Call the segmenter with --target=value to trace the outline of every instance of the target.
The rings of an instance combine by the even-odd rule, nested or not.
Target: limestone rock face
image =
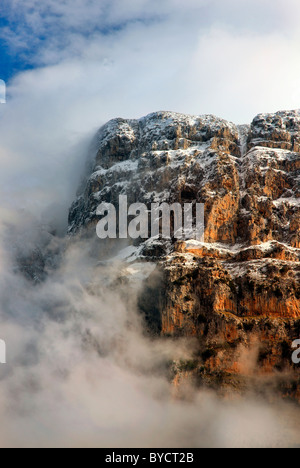
[[[152,261],[157,263],[157,270],[146,280],[140,302],[140,307],[155,331],[164,335],[195,337],[198,342],[198,353],[188,370],[199,384],[223,388],[243,388],[260,375],[284,394],[300,398],[300,368],[292,363],[292,341],[300,338],[300,111],[258,115],[249,126],[238,126],[212,116],[195,117],[165,112],[156,113],[139,120],[114,119],[99,130],[94,142],[91,170],[70,211],[69,230],[72,235],[91,231],[95,236],[96,212],[97,206],[104,201],[117,205],[119,195],[127,195],[129,204],[137,202],[146,204],[149,208],[153,202],[205,203],[205,242],[149,239],[132,242],[118,256],[128,262]]]
[[[179,203],[198,202],[205,202],[207,209],[207,240],[211,242],[221,241],[234,243],[237,236],[239,200],[239,178],[236,160],[240,155],[238,127],[214,116],[195,117],[163,112],[152,114],[138,121],[118,119],[108,123],[98,133],[94,144],[96,151],[92,172],[77,200],[71,209],[69,222],[71,234],[96,221],[96,208],[102,201],[118,204],[119,195],[127,195],[129,205],[136,202],[144,203],[148,206],[155,202]],[[215,222],[221,215],[224,219],[219,225]],[[234,226],[230,225],[234,218]]]
[[[299,152],[300,132],[300,116],[299,111],[285,111],[274,114],[259,114],[253,121],[251,127],[251,131],[249,138],[250,147],[258,146]]]

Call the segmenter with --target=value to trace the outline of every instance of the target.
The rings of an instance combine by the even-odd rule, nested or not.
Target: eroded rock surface
[[[163,112],[152,114],[140,120],[113,120],[100,129],[93,144],[94,152],[91,171],[70,211],[69,231],[73,235],[91,230],[94,236],[97,206],[104,201],[117,205],[119,194],[127,195],[129,204],[137,202],[150,206],[153,202],[205,203],[205,242],[149,240],[132,243],[118,255],[127,262],[153,261],[157,263],[157,270],[148,278],[140,303],[150,325],[152,316],[155,332],[170,336],[184,336],[197,338],[199,345],[195,361],[178,367],[174,378],[177,383],[181,374],[190,373],[199,384],[217,387],[242,389],[259,375],[283,394],[300,398],[300,368],[292,363],[292,342],[300,336],[300,111],[258,115],[249,126],[238,126],[212,116],[195,117]]]

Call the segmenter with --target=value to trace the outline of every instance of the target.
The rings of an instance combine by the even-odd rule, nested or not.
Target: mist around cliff
[[[168,368],[170,360],[189,359],[195,349],[192,342],[146,337],[142,321],[136,310],[136,298],[133,294],[130,300],[125,300],[123,287],[105,287],[109,278],[113,281],[120,273],[120,264],[111,266],[109,270],[98,265],[89,242],[71,242],[64,238],[53,237],[31,214],[1,209],[0,226],[0,337],[6,341],[8,364],[0,366],[0,414],[1,418],[0,447],[179,447],[261,447],[293,446],[297,443],[296,408],[282,404],[269,405],[251,398],[246,400],[233,397],[224,401],[211,392],[195,391],[189,387],[181,390],[181,400],[170,382]],[[47,265],[48,277],[41,283],[24,278],[24,263],[15,260],[28,256],[36,246],[50,257]]]
[[[256,397],[221,399],[213,392],[195,391],[189,386],[181,391],[181,400],[169,379],[169,361],[190,357],[193,351],[192,342],[148,338],[144,333],[143,323],[136,310],[136,295],[127,304],[121,287],[106,288],[108,276],[117,277],[121,266],[113,264],[109,270],[98,266],[91,243],[70,242],[66,237],[68,209],[74,199],[84,169],[88,145],[97,129],[113,117],[138,118],[156,110],[171,110],[196,114],[213,113],[239,123],[249,122],[256,113],[292,108],[299,102],[299,67],[295,59],[299,52],[299,2],[291,0],[241,2],[236,0],[211,2],[195,0],[140,1],[124,0],[69,0],[64,2],[27,0],[3,1],[2,15],[7,14],[7,26],[0,31],[6,49],[30,66],[30,70],[16,75],[7,85],[7,104],[0,106],[0,335],[7,345],[7,365],[0,365],[0,447],[206,447],[293,446],[299,443],[298,408],[284,403],[267,404]]]
[[[68,207],[74,198],[85,165],[91,134],[77,135],[72,143],[59,131],[49,136],[46,126],[37,136],[32,121],[27,133],[18,133],[11,122],[22,122],[19,106],[10,109],[0,125],[1,144],[0,275],[0,339],[5,340],[7,347],[7,365],[0,365],[0,447],[7,447],[237,447],[263,447],[294,446],[299,442],[298,407],[281,403],[267,404],[256,397],[221,399],[213,392],[195,391],[191,386],[181,389],[181,399],[170,381],[169,365],[171,361],[191,358],[195,347],[191,341],[175,341],[145,336],[142,320],[136,309],[136,291],[129,302],[124,300],[124,290],[116,280],[114,287],[107,287],[108,279],[117,280],[122,266],[118,264],[105,268],[97,264],[92,242],[70,241],[66,236]]]

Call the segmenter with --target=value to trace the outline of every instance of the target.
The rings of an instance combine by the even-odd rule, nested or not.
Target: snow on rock
[[[300,165],[297,141],[300,130],[300,111],[259,114],[250,125],[238,126],[212,115],[192,116],[169,112],[156,112],[138,120],[114,119],[101,128],[94,139],[94,158],[91,172],[70,211],[69,232],[74,234],[86,226],[95,225],[97,207],[102,201],[118,205],[119,195],[127,195],[129,204],[137,202],[146,204],[150,209],[151,203],[178,202],[182,204],[192,202],[204,203],[206,210],[206,224],[205,241],[209,243],[222,243],[228,246],[267,242],[273,240],[290,244],[296,248],[299,244],[298,225],[300,190]]]
[[[141,311],[156,334],[197,338],[200,347],[195,372],[196,380],[212,386],[239,389],[240,375],[246,379],[247,372],[240,361],[241,345],[250,350],[255,338],[258,371],[273,376],[278,385],[278,370],[286,368],[295,381],[280,386],[285,395],[300,395],[299,377],[291,367],[290,356],[283,355],[287,343],[291,343],[299,331],[300,309],[299,283],[300,278],[300,110],[258,115],[250,125],[238,126],[213,116],[190,116],[168,112],[153,113],[139,120],[114,119],[101,128],[94,139],[90,170],[70,211],[69,222],[69,234],[95,237],[96,209],[101,202],[113,203],[118,208],[119,195],[127,195],[129,203],[144,203],[149,211],[153,202],[205,204],[205,242],[191,240],[181,241],[156,238],[133,240],[126,246],[118,240],[101,241],[97,239],[99,250],[95,249],[95,255],[101,262],[98,268],[111,269],[119,279],[138,288],[144,283],[141,295]]]

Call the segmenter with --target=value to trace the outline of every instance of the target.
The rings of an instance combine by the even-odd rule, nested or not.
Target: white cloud
[[[0,367],[1,388],[0,393],[0,447],[197,447],[290,447],[298,442],[298,409],[291,405],[269,405],[253,400],[224,401],[205,391],[195,393],[188,388],[188,400],[182,401],[174,397],[174,390],[163,371],[170,359],[190,359],[193,348],[191,342],[147,339],[143,336],[140,317],[136,314],[134,291],[130,295],[133,301],[126,305],[125,290],[112,290],[104,286],[108,278],[113,279],[118,277],[120,265],[112,266],[110,270],[98,268],[90,244],[74,243],[65,248],[64,241],[53,240],[55,249],[63,249],[62,265],[42,284],[33,286],[15,271],[14,252],[26,252],[35,237],[35,244],[41,233],[32,219],[23,220],[16,212],[0,209],[0,302],[1,338],[6,340],[8,365]],[[128,295],[128,284],[125,288]]]
[[[239,33],[254,33],[259,32],[262,36],[279,30],[281,34],[291,34],[299,29],[299,3],[295,0],[225,0],[187,0],[183,2],[179,0],[66,0],[59,2],[55,0],[45,0],[41,3],[37,0],[3,0],[2,14],[10,21],[10,25],[2,31],[2,36],[14,49],[27,49],[30,54],[30,59],[37,63],[44,57],[44,52],[53,49],[57,52],[57,60],[69,53],[71,57],[74,52],[74,42],[79,41],[81,36],[89,39],[98,37],[99,41],[107,36],[113,37],[118,30],[130,26],[134,27],[137,21],[144,26],[146,32],[148,24],[160,24],[167,28],[172,24],[177,26],[176,34],[181,37],[185,36],[187,31],[204,32],[217,27]],[[35,50],[29,50],[34,44]]]

